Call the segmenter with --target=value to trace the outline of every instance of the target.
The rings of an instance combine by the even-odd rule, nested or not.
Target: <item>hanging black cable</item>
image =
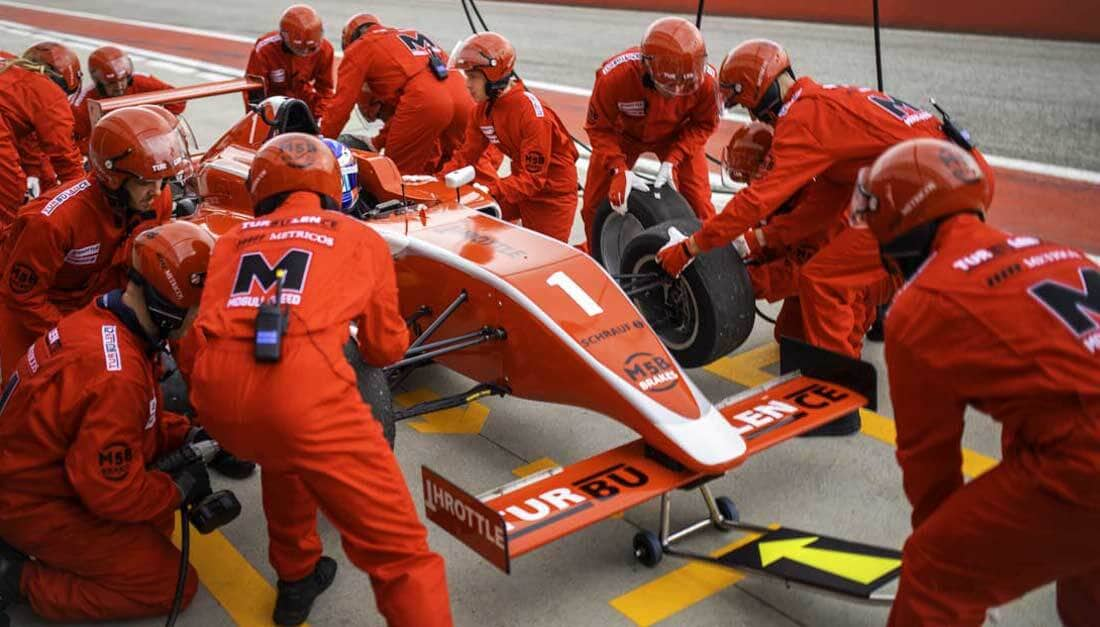
[[[701,30],[701,22],[703,14],[704,6],[704,0],[699,0],[695,24],[697,28]]]
[[[774,325],[776,324],[776,320],[769,317],[762,312],[759,306],[754,304],[754,307],[757,315],[764,320]]]
[[[880,41],[880,27],[879,4],[878,0],[872,0],[873,10],[873,24],[877,81],[877,88],[879,92],[883,91],[883,78],[881,54]]]
[[[470,10],[466,3],[466,0],[460,0],[466,18],[471,30],[472,34],[477,34],[478,32],[474,23],[471,15]]]

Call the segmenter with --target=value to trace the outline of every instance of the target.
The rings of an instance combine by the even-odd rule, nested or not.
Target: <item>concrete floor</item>
[[[954,104],[993,153],[1100,169],[1098,83],[1091,79],[1100,58],[1100,46],[895,31],[887,32],[887,78],[900,96],[915,97],[904,85],[931,85],[942,100]],[[652,622],[663,599],[648,599],[648,612],[624,614],[611,602],[686,565],[671,557],[652,570],[635,563],[629,543],[637,528],[655,528],[658,508],[651,502],[515,561],[511,576],[502,574],[436,526],[428,524],[431,546],[445,557],[457,625],[625,625]],[[869,436],[795,441],[771,449],[715,483],[715,493],[732,496],[746,520],[785,525],[898,548],[908,534],[908,509],[891,447]],[[572,408],[496,398],[482,401],[490,413],[479,435],[422,434],[403,422],[398,428],[397,454],[416,502],[420,504],[420,465],[426,464],[474,494],[512,480],[512,470],[544,457],[565,465],[633,439],[633,434],[608,418]],[[587,87],[598,60],[634,41],[653,15],[487,2],[481,6],[488,22],[510,35],[525,55],[522,67],[533,78]],[[750,578],[664,613],[666,625],[882,625],[887,613]],[[867,29],[761,21],[708,18],[704,27],[716,52],[746,36],[771,36],[787,42],[807,72],[826,80],[868,83],[873,75]],[[252,610],[232,616],[205,587],[181,619],[183,625],[261,624],[270,611],[275,576],[266,561],[266,539],[257,478],[216,482],[235,491],[245,508],[241,518],[223,530],[226,538],[269,587],[233,592]],[[281,7],[253,1],[224,6],[207,1],[151,6],[137,0],[111,2],[49,0],[43,4],[119,16],[252,35],[268,30]],[[333,588],[319,600],[310,623],[317,625],[380,625],[367,578],[344,559],[337,534],[322,520],[322,536],[341,569]],[[467,34],[457,3],[419,2],[414,5],[386,0],[369,6],[389,22],[419,26],[447,42]],[[224,97],[190,104],[186,115],[204,146],[240,114],[239,98]],[[1049,585],[1001,609],[999,625],[1020,626],[1057,624]],[[403,387],[442,395],[465,390],[470,382],[437,366],[416,373]],[[964,445],[982,455],[999,457],[999,428],[975,413],[968,427]],[[701,369],[690,373],[709,398],[718,401],[744,386]],[[880,413],[890,416],[881,346],[871,344],[863,354],[880,372]],[[351,3],[316,2],[329,24],[330,37],[353,10]],[[738,535],[708,532],[688,542],[695,551],[715,550],[736,539]],[[0,48],[22,51],[34,37],[0,29]],[[771,325],[761,321],[742,351],[770,343]],[[140,67],[178,85],[197,81],[196,77],[148,66]],[[684,523],[700,514],[696,496],[676,496],[688,505],[674,512]],[[43,625],[23,607],[12,612],[15,625]],[[160,619],[125,624],[157,626]],[[707,587],[688,578],[683,586]]]

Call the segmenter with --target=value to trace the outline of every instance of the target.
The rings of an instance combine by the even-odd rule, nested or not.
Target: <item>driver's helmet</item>
[[[358,178],[358,169],[357,160],[348,147],[334,139],[324,138],[324,142],[331,150],[339,163],[341,174],[342,193],[341,200],[341,211],[348,212],[356,203],[359,195]]]

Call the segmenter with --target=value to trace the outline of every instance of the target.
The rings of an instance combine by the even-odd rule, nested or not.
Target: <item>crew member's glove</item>
[[[207,465],[222,475],[232,479],[246,479],[254,473],[256,466],[255,462],[242,459],[223,449],[219,449],[213,458]],[[203,427],[192,427],[185,438],[185,444],[191,444],[206,441],[213,439]]]
[[[624,168],[617,168],[614,174],[609,191],[609,201],[612,209],[617,213],[621,215],[626,215],[628,208],[628,199],[631,189],[637,189],[643,191],[649,191],[649,186],[641,179],[636,176],[630,169]]]
[[[26,184],[25,203],[38,197],[41,193],[41,184],[39,178],[34,176],[28,176],[26,179]]]
[[[662,247],[657,254],[657,261],[665,271],[673,278],[678,278],[686,268],[692,263],[694,256],[693,248],[691,239],[674,227],[669,227],[668,231],[669,237],[669,243]]]
[[[733,247],[742,259],[759,256],[765,244],[763,231],[759,229],[749,229],[732,242]]]
[[[181,504],[192,504],[200,501],[212,493],[209,477],[206,467],[200,460],[185,467],[178,472],[173,474],[172,478],[181,495]]]
[[[674,189],[673,178],[672,180],[674,164],[670,162],[666,161],[661,163],[653,184],[654,189],[658,190],[668,184],[673,184]]]

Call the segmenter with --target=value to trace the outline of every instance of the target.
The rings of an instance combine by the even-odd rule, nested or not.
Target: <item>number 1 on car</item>
[[[574,281],[564,271],[557,271],[547,278],[547,284],[551,286],[559,287],[590,316],[595,316],[603,313],[603,309]]]

